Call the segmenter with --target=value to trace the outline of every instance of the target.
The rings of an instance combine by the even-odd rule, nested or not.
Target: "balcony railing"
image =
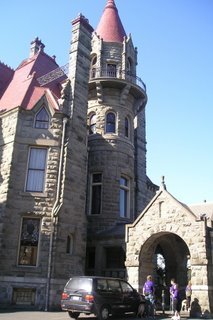
[[[130,73],[132,72],[126,71],[110,70],[99,68],[93,68],[90,72],[90,80],[96,79],[99,78],[109,78],[122,79],[130,82],[140,87],[146,92],[146,86],[144,82],[138,77],[132,74]]]

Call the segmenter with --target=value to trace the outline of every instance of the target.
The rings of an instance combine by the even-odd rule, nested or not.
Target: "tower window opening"
[[[92,60],[91,63],[91,76],[90,74],[91,78],[95,78],[96,76],[96,68],[97,60],[97,56],[95,55]]]
[[[117,68],[116,64],[107,64],[107,76],[112,77],[116,77],[117,75]]]
[[[120,179],[120,217],[125,218],[129,217],[129,210],[130,212],[129,205],[129,182],[126,178],[122,177]]]
[[[132,61],[129,57],[127,60],[127,73],[128,75],[132,75]]]
[[[92,114],[89,121],[89,134],[95,134],[96,132],[96,114]]]
[[[109,112],[108,114],[107,112],[106,119],[106,133],[115,133],[116,127],[116,117],[114,113],[113,112]]]
[[[96,215],[101,213],[101,209],[102,193],[102,174],[100,173],[94,173],[92,176],[91,196],[91,205],[90,214],[94,215],[95,213]]]
[[[130,136],[129,131],[129,120],[126,116],[125,121],[125,137],[129,138],[128,137]]]
[[[74,243],[73,236],[72,234],[71,234],[67,236],[66,251],[67,254],[72,254],[73,252]]]

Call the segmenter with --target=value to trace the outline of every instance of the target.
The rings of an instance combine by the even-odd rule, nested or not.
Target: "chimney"
[[[43,50],[45,46],[37,36],[31,43],[30,52],[30,58],[31,58],[40,51],[44,51]]]

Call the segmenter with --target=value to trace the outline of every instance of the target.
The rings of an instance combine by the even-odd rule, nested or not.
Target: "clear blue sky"
[[[146,109],[147,125],[147,174],[155,184],[160,184],[161,176],[165,175],[167,190],[179,200],[188,204],[201,202],[206,199],[209,203],[213,201],[213,0],[115,0],[126,32],[132,34],[134,44],[138,49],[138,74],[147,85],[148,101]],[[70,43],[71,29],[71,22],[80,12],[88,18],[92,26],[96,27],[107,0],[64,0],[60,1],[44,0],[39,0],[32,2],[28,0],[1,0],[0,21],[0,60],[14,68],[29,54],[30,43],[37,35],[46,45],[45,51],[50,55],[56,55],[59,65],[67,64]]]

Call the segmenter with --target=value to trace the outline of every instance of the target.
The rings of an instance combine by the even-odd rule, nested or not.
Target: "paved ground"
[[[71,319],[66,312],[49,312],[25,311],[6,311],[2,312],[0,309],[0,320],[67,320]],[[158,314],[156,318],[156,320],[167,320],[171,318],[172,317],[168,314],[166,315]],[[136,318],[130,315],[126,315],[121,318],[116,318],[116,320],[139,320],[139,318]],[[80,315],[79,320],[96,320],[98,319],[93,316],[81,316]],[[182,314],[181,316],[181,320],[188,320],[188,318],[187,314]],[[197,320],[199,319],[194,319],[190,318],[190,320]],[[208,320],[213,320],[213,318],[212,318]],[[147,319],[142,318],[145,320]]]

